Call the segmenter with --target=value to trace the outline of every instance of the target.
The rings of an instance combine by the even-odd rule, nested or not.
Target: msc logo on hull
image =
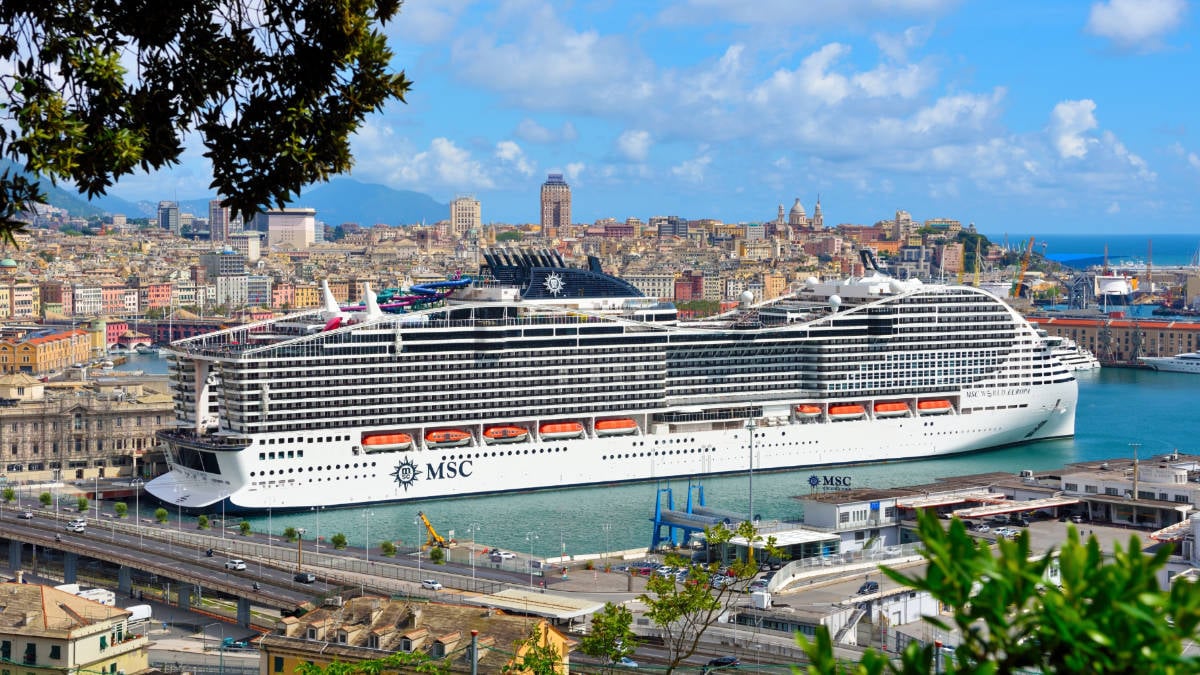
[[[439,480],[460,477],[464,478],[472,476],[473,470],[473,460],[456,460],[427,463],[423,472],[412,459],[406,457],[398,463],[391,474],[396,483],[406,491],[420,479],[423,474],[430,480]]]
[[[808,482],[811,488],[825,490],[842,490],[851,488],[852,480],[850,476],[824,475],[818,475],[814,474],[809,477]]]

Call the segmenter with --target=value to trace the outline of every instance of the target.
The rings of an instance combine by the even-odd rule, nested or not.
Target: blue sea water
[[[1079,267],[1102,264],[1107,248],[1107,257],[1110,265],[1134,264],[1140,266],[1150,261],[1156,266],[1179,266],[1191,264],[1200,248],[1200,235],[1186,234],[1110,234],[1106,235],[1086,234],[1040,234],[1004,235],[998,239],[992,235],[985,233],[993,243],[1003,243],[1006,238],[1010,246],[1023,245],[1032,235],[1035,239],[1034,250],[1038,253],[1044,253],[1049,259]]]

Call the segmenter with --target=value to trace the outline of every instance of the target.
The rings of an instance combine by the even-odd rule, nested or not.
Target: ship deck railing
[[[222,450],[240,449],[246,447],[249,443],[249,439],[240,435],[226,435],[218,433],[200,434],[190,429],[163,429],[156,432],[156,436],[161,440],[173,442],[199,448]]]

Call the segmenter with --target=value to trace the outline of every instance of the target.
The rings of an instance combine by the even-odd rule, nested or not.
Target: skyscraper
[[[157,210],[159,227],[169,231],[177,236],[181,234],[181,223],[179,207],[178,203],[173,201],[159,201]]]
[[[455,198],[450,205],[450,216],[451,230],[454,236],[458,238],[465,237],[469,231],[474,230],[478,233],[481,229],[481,211],[480,202],[471,195],[463,195]]]
[[[225,241],[230,233],[229,228],[230,211],[229,208],[221,206],[221,199],[217,199],[209,201],[209,216],[210,240],[216,242],[221,242]]]
[[[551,173],[541,189],[541,225],[543,233],[550,233],[558,228],[569,226],[571,222],[571,191],[562,174]]]

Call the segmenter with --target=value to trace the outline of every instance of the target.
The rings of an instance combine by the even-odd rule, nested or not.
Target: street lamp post
[[[526,537],[530,544],[529,573],[529,586],[531,590],[533,587],[533,578],[534,546],[534,541],[538,539],[538,535],[533,532],[528,532]]]
[[[367,509],[362,512],[362,517],[364,518],[365,528],[365,561],[369,564],[370,563],[369,556],[370,545],[369,526],[370,518],[375,514]]]
[[[297,572],[302,571],[302,545],[303,537],[306,532],[306,528],[298,528],[296,531],[298,536],[297,537]]]
[[[610,542],[610,537],[611,523],[604,523],[602,527],[605,533],[605,547],[604,560],[606,564],[608,562],[609,554],[611,549]]]
[[[476,591],[475,559],[477,554],[476,547],[476,539],[479,529],[479,523],[470,523],[468,526],[471,536],[470,558],[471,560],[472,586],[471,584],[472,591]]]
[[[99,475],[98,471],[97,474],[94,478],[94,493],[93,497],[95,501],[95,518],[97,527],[100,527],[100,512],[98,483]]]
[[[319,553],[320,541],[320,514],[324,507],[325,506],[315,506],[310,509],[316,513],[315,542],[316,552]]]
[[[417,533],[414,538],[414,542],[416,549],[418,568],[418,577],[421,577],[421,560],[423,548],[420,543],[420,520],[415,518],[414,523],[415,530]]]

